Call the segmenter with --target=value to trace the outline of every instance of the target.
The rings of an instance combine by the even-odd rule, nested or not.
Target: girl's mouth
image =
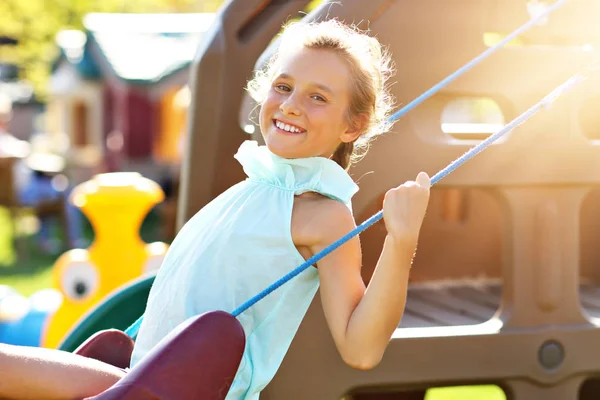
[[[301,134],[307,131],[301,128],[281,121],[276,119],[273,119],[273,124],[277,130],[284,132],[282,133],[295,134]]]

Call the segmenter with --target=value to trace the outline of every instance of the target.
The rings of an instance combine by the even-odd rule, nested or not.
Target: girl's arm
[[[360,244],[358,238],[354,238],[320,261],[318,267],[321,283],[321,295],[324,312],[334,340],[342,357],[347,364],[357,369],[372,369],[379,363],[394,331],[397,327],[403,314],[406,298],[409,272],[416,246],[419,232],[429,197],[429,178],[422,172],[416,182],[409,182],[388,192],[384,201],[384,220],[388,231],[380,257],[369,285],[365,288],[360,272],[361,266]],[[311,247],[311,252],[316,253],[354,228],[354,220],[348,209],[344,205],[328,202],[320,224],[316,228],[322,232],[321,240]]]
[[[59,350],[0,344],[0,398],[21,399],[64,399],[71,400],[96,395],[109,388],[125,375],[125,372],[117,368],[99,361]]]

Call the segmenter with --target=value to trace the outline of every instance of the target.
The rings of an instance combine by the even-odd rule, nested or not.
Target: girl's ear
[[[369,116],[365,113],[355,116],[350,119],[350,123],[346,131],[341,135],[340,140],[345,143],[353,142],[365,131],[368,124],[368,120]]]

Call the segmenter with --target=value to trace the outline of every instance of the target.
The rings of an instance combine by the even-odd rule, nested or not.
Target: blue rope
[[[572,77],[554,90],[535,105],[508,124],[502,129],[481,142],[476,146],[472,148],[432,177],[431,182],[432,186],[479,153],[498,139],[510,132],[537,113],[540,109],[549,107],[558,97],[568,90],[584,81],[587,77],[582,74],[577,74]],[[383,218],[383,209],[350,232],[312,257],[304,263],[290,272],[236,309],[231,313],[236,317],[245,311],[279,287],[299,274],[309,267],[313,265],[355,236],[359,234]]]
[[[394,122],[429,98],[434,94],[482,61],[559,8],[570,0],[557,0],[557,1],[499,42],[432,87],[414,100],[390,116],[389,120]],[[367,229],[382,218],[384,212],[380,211],[343,237],[323,250],[252,298],[233,311],[232,315],[236,317],[276,289],[324,257],[356,235]],[[477,154],[490,144],[529,118],[532,114],[521,120],[531,109],[507,125],[504,129],[489,137],[434,176],[431,180],[432,185],[453,171],[473,156]],[[143,315],[124,332],[135,340],[143,319]]]
[[[587,74],[582,73],[578,73],[559,86],[532,107],[516,118],[500,130],[469,150],[436,174],[431,179],[431,187],[435,184],[489,146],[491,144],[517,127],[529,119],[543,108],[549,108],[555,100],[567,91],[580,84],[587,78]],[[383,209],[377,213],[338,240],[321,251],[253,297],[233,311],[232,314],[235,318],[281,286],[298,275],[305,270],[316,263],[355,236],[361,233],[383,218]],[[143,316],[124,332],[131,337],[135,338],[141,324]]]
[[[134,340],[135,340],[139,331],[144,315],[142,314],[132,325],[127,328],[124,332],[126,334]]]

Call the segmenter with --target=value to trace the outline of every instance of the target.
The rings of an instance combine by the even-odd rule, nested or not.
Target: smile
[[[276,128],[283,131],[291,133],[303,133],[307,131],[299,127],[274,119],[273,122]]]

